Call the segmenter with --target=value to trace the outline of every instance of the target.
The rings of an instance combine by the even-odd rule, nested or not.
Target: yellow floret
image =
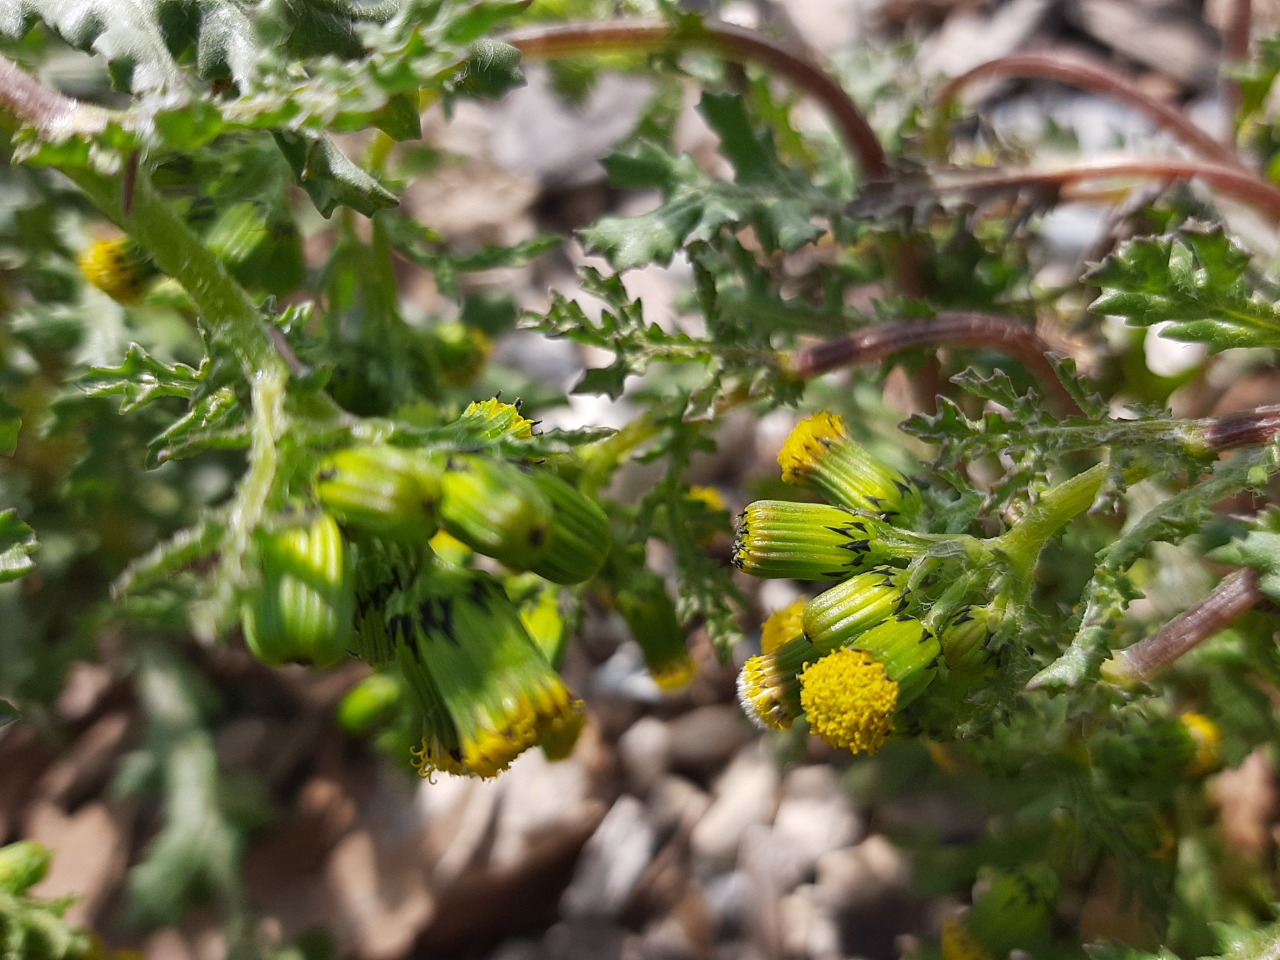
[[[854,753],[875,753],[893,729],[892,717],[898,703],[899,685],[888,676],[883,665],[863,651],[843,648],[805,666],[800,676],[801,687],[800,698],[812,732],[831,745],[848,749]]]
[[[826,455],[827,448],[834,442],[846,440],[847,434],[842,418],[825,409],[799,422],[785,442],[778,455],[778,463],[782,470],[782,480],[790,484],[803,485],[803,480]]]
[[[700,485],[691,485],[685,493],[689,499],[701,502],[714,511],[725,511],[727,507],[723,496],[718,489],[710,486]]]
[[[770,654],[783,644],[803,633],[802,618],[803,610],[809,599],[807,596],[802,596],[791,604],[771,614],[762,624],[761,639],[761,649],[764,654]]]

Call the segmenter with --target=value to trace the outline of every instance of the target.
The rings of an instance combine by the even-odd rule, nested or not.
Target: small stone
[[[752,825],[768,823],[774,812],[779,776],[772,757],[761,739],[739,752],[714,787],[715,800],[691,833],[691,846],[695,854],[706,859],[730,862],[735,861],[744,832]]]
[[[646,795],[667,771],[672,749],[672,733],[667,724],[652,716],[647,716],[640,719],[621,735],[617,745],[618,756],[627,788],[637,795]]]
[[[875,904],[890,894],[903,891],[909,886],[911,873],[908,858],[881,835],[872,835],[859,844],[826,853],[817,861],[817,886],[825,903],[834,911],[849,911]]]
[[[773,837],[784,865],[784,871],[794,884],[812,876],[819,858],[824,854],[853,844],[863,829],[862,820],[856,812],[852,800],[835,770],[828,765],[809,765],[794,768],[787,773],[783,781],[778,807],[773,823]]]
[[[712,800],[708,794],[686,778],[673,774],[669,774],[662,777],[650,792],[647,798],[651,818],[656,830],[661,834],[677,831],[687,836],[710,807]]]
[[[708,778],[720,770],[734,754],[748,743],[759,738],[759,731],[753,727],[736,704],[713,704],[697,708],[672,720],[667,725],[671,736],[670,757],[672,768],[700,779]]]
[[[814,960],[838,960],[842,957],[840,929],[823,905],[813,886],[803,885],[784,897],[778,905],[783,953],[787,956],[810,958]]]
[[[497,946],[488,956],[486,960],[552,960],[544,947],[539,941],[526,938],[514,938],[505,941]]]
[[[630,903],[653,857],[656,837],[643,804],[632,796],[624,795],[614,803],[582,850],[574,876],[561,901],[562,914],[569,919],[618,917]]]
[[[497,789],[499,796],[488,862],[494,868],[516,867],[526,860],[533,848],[553,846],[562,840],[577,843],[585,825],[597,823],[605,812],[601,801],[595,797],[591,777],[575,756],[558,763],[549,762],[539,751],[530,750],[516,760],[508,771],[493,782],[477,784],[477,790]]]
[[[624,929],[608,921],[588,921],[571,923],[563,922],[554,925],[547,931],[543,942],[548,954],[556,960],[620,960],[624,957],[634,957],[627,949],[629,942],[636,939]]]

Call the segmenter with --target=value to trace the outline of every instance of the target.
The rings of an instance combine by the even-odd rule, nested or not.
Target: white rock
[[[858,845],[832,851],[819,858],[817,865],[817,887],[826,906],[834,912],[854,910],[877,902],[888,893],[905,889],[910,883],[910,866],[907,857],[882,836],[874,834]]]
[[[672,733],[667,724],[655,717],[647,716],[640,719],[622,734],[618,741],[617,750],[625,782],[629,790],[638,795],[646,795],[668,769],[672,746]]]
[[[625,794],[614,803],[582,850],[573,879],[561,899],[561,915],[571,919],[593,918],[614,919],[625,910],[652,859],[655,845],[655,833],[643,803],[631,796]]]
[[[713,704],[697,708],[670,721],[667,725],[670,735],[670,761],[671,767],[703,778],[714,774],[740,749],[760,736],[736,704]]]
[[[773,839],[785,864],[784,870],[793,884],[811,877],[821,855],[853,844],[864,828],[847,791],[833,768],[826,765],[810,765],[790,769],[784,778],[778,807],[773,823]]]
[[[712,801],[708,794],[686,778],[673,774],[667,774],[657,781],[647,798],[650,816],[656,830],[661,834],[677,831],[687,836],[707,811]]]
[[[760,739],[741,751],[717,781],[714,791],[715,798],[711,806],[692,831],[691,844],[694,854],[708,859],[731,862],[736,859],[740,841],[748,827],[769,822],[774,812],[779,776],[771,754]]]
[[[785,956],[809,958],[813,960],[838,960],[842,956],[839,927],[822,903],[813,886],[805,884],[783,898],[779,904],[779,913],[783,952]]]

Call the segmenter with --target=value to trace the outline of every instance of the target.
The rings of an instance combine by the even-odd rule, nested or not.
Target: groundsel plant
[[[919,952],[947,957],[1065,956],[1126,930],[1185,955],[1264,956],[1278,888],[1271,864],[1231,860],[1204,779],[1275,742],[1280,670],[1269,603],[1280,599],[1280,520],[1271,503],[1280,407],[1213,408],[1215,383],[1269,377],[1280,340],[1275,271],[1223,222],[1221,198],[1276,227],[1280,191],[1255,170],[1274,167],[1280,142],[1265,105],[1280,64],[1275,44],[1239,79],[1242,158],[1105,66],[1075,55],[1007,57],[938,88],[862,51],[828,65],[767,36],[682,13],[666,0],[617,4],[444,0],[237,2],[72,0],[0,0],[0,116],[6,135],[0,198],[3,494],[0,522],[0,723],[47,722],[70,660],[96,656],[96,637],[128,636],[130,681],[152,734],[141,756],[166,822],[129,886],[136,926],[173,923],[201,891],[217,896],[239,955],[263,955],[237,873],[247,827],[229,806],[209,733],[207,651],[242,644],[265,665],[368,665],[339,708],[339,722],[426,776],[497,777],[528,749],[566,757],[591,711],[558,670],[584,617],[617,613],[661,691],[678,692],[703,669],[737,669],[741,706],[787,753],[811,732],[867,802],[931,792],[966,796],[989,828],[980,842],[953,845],[909,835],[927,891],[971,899]],[[661,198],[647,214],[603,217],[577,234],[603,261],[536,313],[468,282],[480,270],[531,263],[564,240],[542,235],[511,247],[453,248],[407,200],[407,186],[453,161],[421,143],[423,116],[518,87],[523,63],[543,60],[565,98],[587,96],[598,69],[642,70],[655,79],[652,105],[604,164],[614,186]],[[1046,76],[1122,100],[1182,143],[1179,156],[1028,167],[1034,148],[960,138],[962,93],[981,78]],[[585,371],[571,392],[629,398],[637,414],[625,427],[540,428],[568,396],[491,360],[492,345],[513,331],[572,341],[610,359]],[[37,850],[0,848],[0,939],[13,956],[88,957],[98,946],[27,892],[45,867]],[[693,488],[689,468],[730,416],[798,410],[775,476],[725,478],[720,489]],[[1042,285],[1037,224],[1063,197],[1113,204],[1112,225],[1067,284]],[[680,323],[659,325],[625,289],[621,274],[681,257],[694,276]],[[732,178],[720,180],[671,147],[680,105],[693,83]],[[1210,358],[1174,377],[1147,369],[1143,341],[1157,324],[1163,338],[1207,346]],[[755,622],[755,577],[802,582],[808,596]],[[1134,908],[1084,930],[1080,920],[1117,870]],[[608,495],[618,471],[637,459],[661,464],[655,483],[634,502]],[[916,412],[899,427],[883,400],[885,374],[905,370]],[[444,305],[426,314],[398,289],[408,270],[431,277]],[[73,95],[50,80],[77,50],[93,56]],[[801,96],[818,102],[830,127],[798,130],[789,107]],[[1071,323],[1077,358],[1041,337]],[[1104,947],[1098,956],[1144,957],[1137,948]],[[731,554],[715,548],[739,513]]]

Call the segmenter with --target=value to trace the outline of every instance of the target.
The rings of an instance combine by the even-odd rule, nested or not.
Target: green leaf
[[[277,131],[273,135],[299,183],[323,216],[328,217],[338,205],[345,205],[369,217],[381,209],[397,206],[398,199],[367,173],[349,160],[326,135]]]
[[[1094,313],[1115,315],[1138,327],[1164,324],[1161,334],[1175,340],[1205,343],[1215,352],[1234,347],[1280,347],[1280,309],[1261,290],[1249,271],[1250,256],[1225,235],[1221,227],[1186,226],[1173,235],[1129,241],[1085,277],[1104,291],[1091,307]]]
[[[470,56],[451,84],[453,92],[480,99],[499,99],[512,90],[526,84],[521,68],[521,52],[512,45],[489,39],[481,39],[474,44]]]
[[[74,47],[104,57],[118,86],[136,94],[184,89],[188,81],[178,60],[192,49],[202,77],[228,77],[241,84],[249,81],[255,73],[260,48],[252,23],[239,4],[226,0],[131,0],[125,4],[108,0],[21,0],[0,7],[0,33],[15,39],[23,37],[38,19]]]
[[[209,372],[211,364],[207,359],[198,370],[181,363],[169,364],[155,358],[137,343],[132,343],[122,364],[114,368],[94,367],[78,381],[81,388],[90,397],[109,397],[119,399],[121,413],[131,413],[162,397],[192,397]]]
[[[8,582],[20,578],[34,568],[34,564],[30,557],[38,546],[33,530],[18,518],[15,510],[10,509],[0,512],[0,583]]]
[[[0,729],[18,720],[20,715],[14,706],[4,699],[0,699]]]

